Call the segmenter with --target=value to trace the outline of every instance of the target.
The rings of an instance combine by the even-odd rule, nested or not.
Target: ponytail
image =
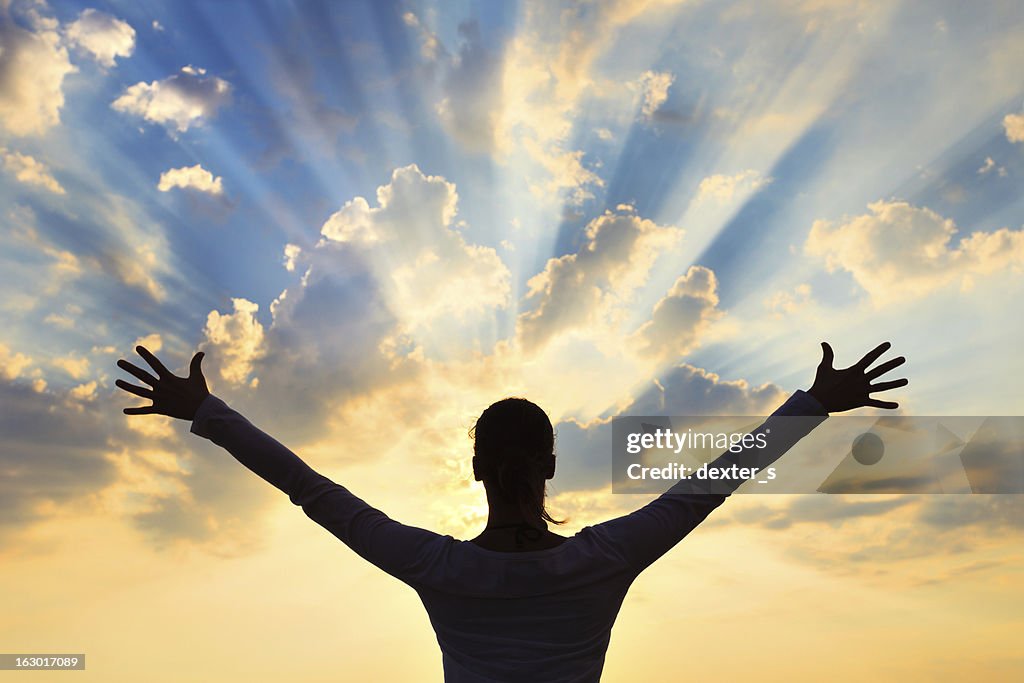
[[[506,451],[491,463],[494,481],[500,494],[507,502],[517,503],[525,518],[539,517],[547,523],[562,524],[566,520],[555,520],[546,509],[545,501],[544,470],[548,465],[547,459],[549,454],[523,451],[519,449],[503,449]]]

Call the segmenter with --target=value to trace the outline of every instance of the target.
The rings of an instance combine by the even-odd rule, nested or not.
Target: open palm
[[[201,366],[204,352],[197,352],[192,359],[188,377],[179,377],[173,374],[147,349],[141,345],[136,347],[136,351],[150,366],[156,372],[156,376],[145,370],[123,359],[118,361],[117,365],[151,387],[147,388],[131,384],[121,379],[116,380],[115,385],[123,390],[135,395],[152,400],[152,405],[148,406],[126,408],[122,411],[128,415],[160,414],[180,419],[192,420],[203,400],[210,394]]]
[[[823,357],[817,369],[815,380],[808,393],[815,397],[829,412],[840,412],[862,407],[874,407],[886,409],[898,409],[898,403],[871,398],[870,394],[908,385],[908,380],[904,378],[880,382],[872,384],[873,381],[904,363],[906,359],[901,356],[885,362],[871,370],[867,368],[891,347],[891,343],[885,342],[876,347],[855,364],[845,369],[837,369],[833,367],[834,353],[828,342],[821,342]]]

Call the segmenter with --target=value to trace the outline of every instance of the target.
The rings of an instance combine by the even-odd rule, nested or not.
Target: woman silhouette
[[[544,508],[545,481],[555,475],[553,427],[542,409],[522,398],[503,399],[485,410],[474,427],[474,474],[484,485],[490,509],[486,529],[471,542],[398,523],[311,468],[298,457],[209,392],[201,370],[202,352],[193,357],[188,378],[174,376],[147,348],[135,348],[157,376],[122,359],[117,365],[151,387],[147,388],[116,380],[117,387],[153,401],[151,406],[123,409],[127,415],[160,414],[192,421],[191,431],[226,449],[245,466],[289,496],[291,501],[363,558],[412,587],[423,601],[440,646],[446,683],[512,681],[599,681],[615,617],[633,580],[705,519],[742,482],[720,483],[716,490],[700,489],[688,479],[680,481],[660,497],[631,514],[586,528],[569,538],[548,531],[547,522],[555,522]],[[771,434],[770,447],[726,454],[716,462],[767,465],[832,413],[867,406],[894,409],[898,404],[872,399],[869,394],[906,385],[907,379],[871,382],[904,362],[902,356],[867,370],[891,345],[886,341],[847,369],[832,368],[833,352],[827,342],[811,389],[794,393],[757,431]],[[787,416],[806,416],[804,420],[778,420]]]

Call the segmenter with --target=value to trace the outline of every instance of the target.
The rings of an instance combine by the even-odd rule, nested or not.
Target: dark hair
[[[546,413],[537,405],[523,398],[506,398],[491,405],[482,413],[469,433],[474,440],[475,467],[479,477],[494,487],[501,496],[510,502],[518,503],[525,516],[530,517],[539,514],[542,520],[560,525],[566,520],[555,520],[547,511],[544,504],[546,471],[552,464],[554,456],[554,430]]]

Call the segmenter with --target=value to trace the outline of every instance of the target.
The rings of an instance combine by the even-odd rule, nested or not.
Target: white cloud
[[[744,196],[757,190],[771,182],[772,178],[762,176],[757,170],[749,169],[732,175],[715,174],[704,178],[699,184],[696,201],[701,202],[711,200],[723,204],[731,201],[738,196]]]
[[[420,41],[421,56],[426,60],[431,62],[437,59],[439,55],[443,52],[443,47],[434,33],[427,28],[413,12],[407,11],[402,16],[403,21],[406,25],[415,30]]]
[[[298,245],[289,243],[285,245],[284,250],[283,262],[287,271],[292,272],[295,270],[296,262],[302,251],[301,247]]]
[[[975,232],[954,244],[950,243],[958,228],[951,219],[945,219],[930,209],[916,207],[901,201],[879,201],[868,205],[871,213],[849,219],[838,225],[824,220],[815,221],[805,244],[805,252],[823,259],[829,271],[846,270],[877,304],[924,295],[957,280],[963,288],[970,288],[975,276],[984,276],[1011,269],[1017,272],[1024,263],[1024,232],[1005,228],[990,232]]]
[[[3,160],[5,169],[14,175],[18,181],[27,184],[39,186],[56,194],[65,194],[65,190],[52,175],[47,165],[30,156],[8,150],[0,146],[0,156]]]
[[[88,372],[90,368],[90,363],[87,357],[81,357],[71,354],[67,356],[54,358],[50,363],[55,366],[62,369],[75,380],[83,378]]]
[[[52,325],[61,329],[73,329],[76,323],[74,318],[70,316],[53,313],[49,313],[43,320],[44,323]]]
[[[264,355],[264,328],[255,315],[259,308],[257,304],[242,298],[232,298],[233,312],[224,315],[214,309],[208,315],[204,331],[206,339],[202,347],[219,361],[219,371],[222,378],[232,383],[238,384],[247,382],[254,362]]]
[[[69,392],[70,397],[79,401],[90,401],[96,398],[97,381],[93,380],[93,381],[75,386]]]
[[[994,171],[1000,177],[1007,177],[1007,169],[1003,166],[997,165],[991,157],[986,157],[986,158],[982,166],[977,169],[977,174],[982,175],[986,175]]]
[[[157,333],[152,333],[139,338],[138,338],[133,342],[132,347],[133,348],[140,345],[155,353],[160,351],[163,347],[163,343],[161,335]]]
[[[35,23],[34,30],[27,30],[15,25],[5,10],[0,12],[0,124],[17,136],[41,135],[60,122],[60,111],[64,103],[62,88],[64,77],[77,70],[69,61],[68,52],[61,44],[55,21],[40,18]]]
[[[656,72],[648,70],[643,73],[638,81],[642,98],[641,111],[644,117],[651,118],[668,98],[668,91],[676,77],[670,72]]]
[[[1007,139],[1011,142],[1024,142],[1024,113],[1006,114],[1003,120],[1003,125]]]
[[[586,98],[620,93],[621,88],[606,88],[593,67],[620,28],[642,15],[674,2],[639,2],[617,0],[566,7],[557,4],[531,3],[525,6],[520,29],[497,48],[487,43],[476,30],[463,32],[460,53],[452,57],[449,77],[443,82],[438,111],[451,135],[474,151],[489,151],[502,162],[534,164],[549,177],[532,183],[531,190],[546,199],[562,197],[575,205],[592,196],[591,186],[601,186],[601,178],[582,162],[582,151],[571,146],[573,127]],[[662,81],[652,82],[650,106],[660,105]]]
[[[702,266],[691,266],[685,275],[679,277],[667,294],[654,307],[651,318],[636,331],[632,338],[640,353],[662,360],[678,358],[696,346],[711,324],[723,314],[718,309],[717,280],[712,270]]]
[[[209,171],[203,168],[200,163],[190,167],[172,168],[162,173],[157,186],[159,191],[166,192],[174,188],[191,189],[208,194],[223,195],[222,177],[216,177]]]
[[[104,67],[111,67],[115,65],[115,57],[129,57],[133,52],[135,44],[135,30],[126,22],[94,9],[90,8],[82,11],[78,19],[66,27],[65,34],[69,42],[85,49]]]
[[[635,215],[606,212],[592,221],[585,230],[586,241],[577,252],[548,260],[544,270],[529,280],[527,298],[534,300],[533,309],[520,315],[518,322],[520,340],[527,350],[546,343],[556,332],[592,325],[608,315],[611,310],[629,301],[630,295],[646,281],[654,261],[663,250],[672,246],[682,237],[682,231],[674,227],[661,226]]]
[[[11,353],[10,349],[6,344],[0,343],[0,378],[7,380],[12,380],[18,378],[24,370],[31,366],[32,362],[31,358],[24,354],[19,352]]]
[[[179,72],[160,81],[140,82],[127,88],[111,105],[116,110],[140,116],[150,122],[167,126],[173,125],[178,132],[185,132],[192,126],[198,126],[215,116],[219,108],[227,104],[230,99],[231,87],[227,81],[214,76],[206,76],[206,69],[186,66]]]
[[[328,218],[321,230],[325,241],[350,244],[365,249],[381,266],[378,276],[393,313],[411,328],[425,325],[444,315],[460,318],[507,305],[510,292],[510,273],[493,248],[469,244],[453,226],[458,200],[457,188],[443,177],[424,175],[415,164],[393,170],[391,181],[376,190],[377,207],[372,207],[365,198],[356,196]]]
[[[806,306],[811,303],[811,288],[809,284],[805,283],[801,283],[795,287],[792,292],[786,291],[777,291],[772,295],[765,299],[765,304],[775,317],[780,318],[795,313]]]

